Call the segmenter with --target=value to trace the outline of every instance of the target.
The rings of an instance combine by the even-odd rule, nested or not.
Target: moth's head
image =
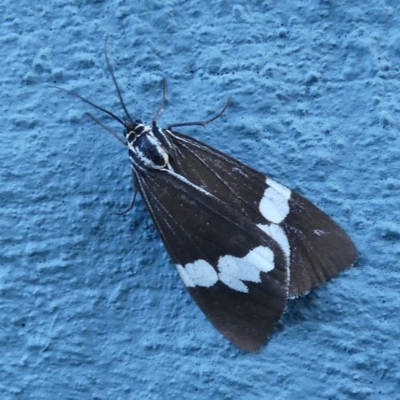
[[[124,126],[126,131],[129,132],[134,131],[136,130],[138,126],[143,125],[142,121],[138,119],[139,120],[131,121],[133,120],[124,119]]]
[[[153,129],[149,126],[147,126],[143,124],[141,120],[134,120],[136,121],[129,120],[125,120],[124,122],[124,126],[125,128],[123,134],[127,141],[127,144],[133,144],[136,140],[139,137],[151,131]]]

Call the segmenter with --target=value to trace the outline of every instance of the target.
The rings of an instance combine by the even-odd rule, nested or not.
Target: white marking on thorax
[[[248,288],[244,282],[245,281],[258,283],[262,281],[259,273],[263,272],[267,273],[274,269],[274,253],[267,247],[260,246],[250,251],[245,257],[240,258],[229,255],[221,257],[218,261],[217,268],[218,272],[207,262],[203,260],[198,260],[193,263],[189,263],[184,266],[176,265],[179,274],[184,283],[188,287],[193,287],[197,286],[206,287],[211,287],[219,280],[232,289],[241,292],[248,293]]]
[[[136,138],[137,137],[148,134],[150,132],[152,132],[152,128],[151,126],[141,125],[137,125],[133,132],[132,132]],[[143,131],[139,134],[136,133],[136,130],[138,130],[142,127],[143,127]]]
[[[136,147],[134,142],[128,144],[128,148],[133,151],[144,165],[149,168],[156,169],[160,169],[166,167],[169,161],[169,157],[167,153],[159,141],[154,135],[150,126],[145,126],[143,131],[140,135],[146,135],[147,140],[154,146],[156,147],[157,152],[161,155],[164,160],[164,165],[161,166],[153,163],[153,161],[147,157],[141,150]]]
[[[291,190],[277,182],[273,181],[271,178],[267,178],[266,182],[269,186],[265,191],[263,197],[260,202],[259,207],[261,213],[265,218],[273,223],[278,224],[282,222],[286,217],[290,211],[288,199],[289,201],[291,194]]]

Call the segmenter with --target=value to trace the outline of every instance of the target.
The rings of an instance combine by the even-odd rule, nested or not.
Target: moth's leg
[[[134,206],[135,201],[136,197],[138,191],[136,182],[134,173],[132,170],[132,176],[134,191],[135,189],[134,194],[132,200],[128,208],[122,212],[114,212],[114,214],[119,215],[124,215],[128,213]]]
[[[225,105],[221,111],[216,115],[208,120],[204,121],[189,122],[177,123],[169,125],[167,129],[169,130],[174,127],[200,125],[204,127],[211,122],[217,119],[218,118],[225,112],[229,105],[230,101],[230,97],[229,96]]]

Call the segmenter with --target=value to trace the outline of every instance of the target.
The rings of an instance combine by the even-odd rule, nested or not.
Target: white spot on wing
[[[289,206],[287,201],[281,194],[271,187],[267,188],[261,201],[259,207],[262,214],[266,219],[274,223],[279,223],[283,221],[286,217],[289,212]]]
[[[266,182],[267,184],[278,192],[285,198],[288,200],[290,198],[291,194],[291,190],[285,186],[275,181],[268,177],[267,176]]]
[[[254,265],[259,271],[267,273],[274,269],[274,255],[271,249],[263,246],[259,246],[251,251],[244,259],[250,264],[254,264]]]
[[[178,271],[180,275],[186,286],[189,286],[185,283],[188,282],[190,287],[196,286],[207,287],[211,287],[218,281],[218,277],[216,272],[214,268],[207,262],[203,260],[198,260],[193,263],[189,263],[184,266],[186,267],[177,266]]]
[[[219,280],[232,289],[242,292],[247,293],[248,289],[244,282],[245,281],[257,283],[261,281],[260,273],[263,272],[267,273],[274,269],[274,256],[272,251],[267,247],[259,246],[248,253],[245,257],[241,258],[228,255],[220,258],[217,265],[218,274],[210,264],[203,260],[198,260],[193,263],[189,263],[184,266],[178,265],[176,267],[184,283],[188,287],[200,286],[203,287],[211,287]]]
[[[236,257],[230,256],[225,256],[220,258],[218,262],[219,278],[224,281],[221,277],[221,275],[226,276],[230,276],[238,279],[242,281],[260,282],[260,272],[253,264],[248,262],[247,257],[241,259]],[[227,282],[226,285],[230,286]]]
[[[268,220],[274,223],[278,224],[285,219],[289,212],[289,205],[288,201],[291,195],[291,190],[267,177],[266,182],[269,186],[265,191],[263,197],[260,202],[259,208],[262,215]]]
[[[186,287],[194,287],[195,285],[195,284],[190,277],[185,269],[185,268],[178,264],[177,263],[176,267],[179,274]]]
[[[247,293],[248,291],[248,287],[239,279],[238,278],[227,273],[220,273],[219,275],[219,279],[226,285],[232,289],[236,290],[237,291]]]
[[[290,257],[290,247],[288,239],[285,232],[284,231],[279,225],[274,224],[266,225],[258,224],[257,226],[278,243],[282,249],[286,256],[287,260],[288,264],[289,263]]]

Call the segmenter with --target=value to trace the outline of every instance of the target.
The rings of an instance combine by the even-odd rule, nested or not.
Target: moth
[[[195,139],[176,131],[175,127],[191,125],[206,125],[219,117],[228,105],[216,116],[206,121],[175,124],[164,129],[157,126],[157,119],[163,108],[166,96],[166,80],[161,105],[150,125],[146,125],[129,114],[105,49],[106,63],[116,89],[125,116],[121,118],[74,92],[60,88],[110,116],[124,127],[123,138],[92,115],[86,113],[96,122],[111,133],[128,148],[134,186],[144,201],[156,228],[187,290],[210,321],[227,339],[244,351],[255,352],[266,342],[283,313],[288,299],[308,292],[353,264],[357,257],[357,251],[351,239],[332,219],[304,197],[266,175]],[[135,195],[129,209],[133,207]]]

